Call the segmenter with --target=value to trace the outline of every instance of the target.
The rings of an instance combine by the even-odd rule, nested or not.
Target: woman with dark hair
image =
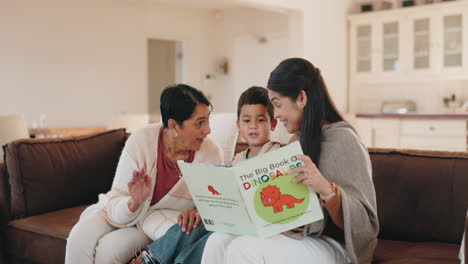
[[[67,242],[65,263],[100,263],[125,263],[135,254],[134,250],[142,247],[165,234],[168,229],[178,221],[178,215],[185,212],[184,218],[195,216],[194,204],[177,165],[177,160],[215,164],[223,164],[222,152],[218,145],[206,137],[210,133],[209,118],[211,104],[201,91],[186,85],[176,85],[165,89],[161,94],[160,105],[163,124],[152,124],[133,133],[127,141],[120,157],[112,187],[108,193],[100,195],[98,203],[87,208],[71,231]]]
[[[293,169],[289,173],[299,174],[293,181],[310,186],[317,192],[321,201],[324,219],[291,231],[266,239],[243,236],[234,237],[219,233],[215,233],[207,240],[202,263],[295,263],[371,263],[374,250],[377,244],[377,237],[379,226],[376,209],[376,198],[371,175],[372,171],[368,152],[355,131],[343,118],[332,101],[319,69],[306,60],[298,58],[286,59],[278,65],[271,74],[268,83],[269,97],[275,109],[275,116],[286,128],[288,132],[296,134],[299,139],[305,155],[298,156],[306,165]]]

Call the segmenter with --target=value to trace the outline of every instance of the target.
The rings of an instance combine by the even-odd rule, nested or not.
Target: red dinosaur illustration
[[[210,185],[209,184],[208,189],[213,195],[222,195],[216,190],[214,190],[216,189],[212,186]]]
[[[266,186],[260,193],[262,202],[265,207],[269,206],[273,206],[274,213],[282,212],[283,210],[283,205],[286,205],[288,209],[289,208],[293,208],[295,207],[295,203],[301,203],[305,200],[303,199],[298,199],[288,194],[281,194],[280,190],[278,187],[274,186]]]

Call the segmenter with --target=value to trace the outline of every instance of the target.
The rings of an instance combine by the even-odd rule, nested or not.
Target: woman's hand
[[[151,178],[146,172],[145,168],[141,168],[143,169],[133,171],[133,175],[132,180],[128,183],[128,187],[131,198],[128,203],[128,207],[131,212],[135,212],[148,198],[151,193]]]
[[[319,170],[309,156],[305,155],[297,155],[298,160],[304,161],[305,166],[297,167],[288,171],[288,174],[293,174],[298,173],[298,176],[291,181],[294,183],[300,182],[306,185],[308,185],[314,188],[314,190],[322,196],[325,196],[333,192],[332,186],[330,182],[326,179],[323,176]]]
[[[182,227],[182,232],[184,232],[188,235],[190,235],[191,231],[196,228],[197,228],[201,221],[200,215],[199,214],[197,210],[191,210],[187,209],[182,212],[178,217],[178,225]]]

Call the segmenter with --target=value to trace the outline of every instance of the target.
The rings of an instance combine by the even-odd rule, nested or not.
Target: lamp
[[[29,138],[29,134],[24,116],[20,115],[0,115],[0,146],[4,145],[8,143],[17,139]],[[3,149],[1,146],[0,149],[0,159],[3,159]]]

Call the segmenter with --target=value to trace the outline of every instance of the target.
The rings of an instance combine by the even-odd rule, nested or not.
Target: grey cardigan
[[[344,237],[345,247],[352,263],[371,263],[374,250],[377,244],[377,236],[379,229],[379,225],[377,216],[376,197],[372,177],[372,169],[369,155],[367,150],[359,138],[352,126],[345,122],[338,122],[322,126],[321,152],[318,167],[324,177],[338,186],[341,194],[344,225]],[[320,236],[324,231],[327,221],[331,221],[324,209],[324,220],[307,225],[306,230],[307,234],[313,236]]]

